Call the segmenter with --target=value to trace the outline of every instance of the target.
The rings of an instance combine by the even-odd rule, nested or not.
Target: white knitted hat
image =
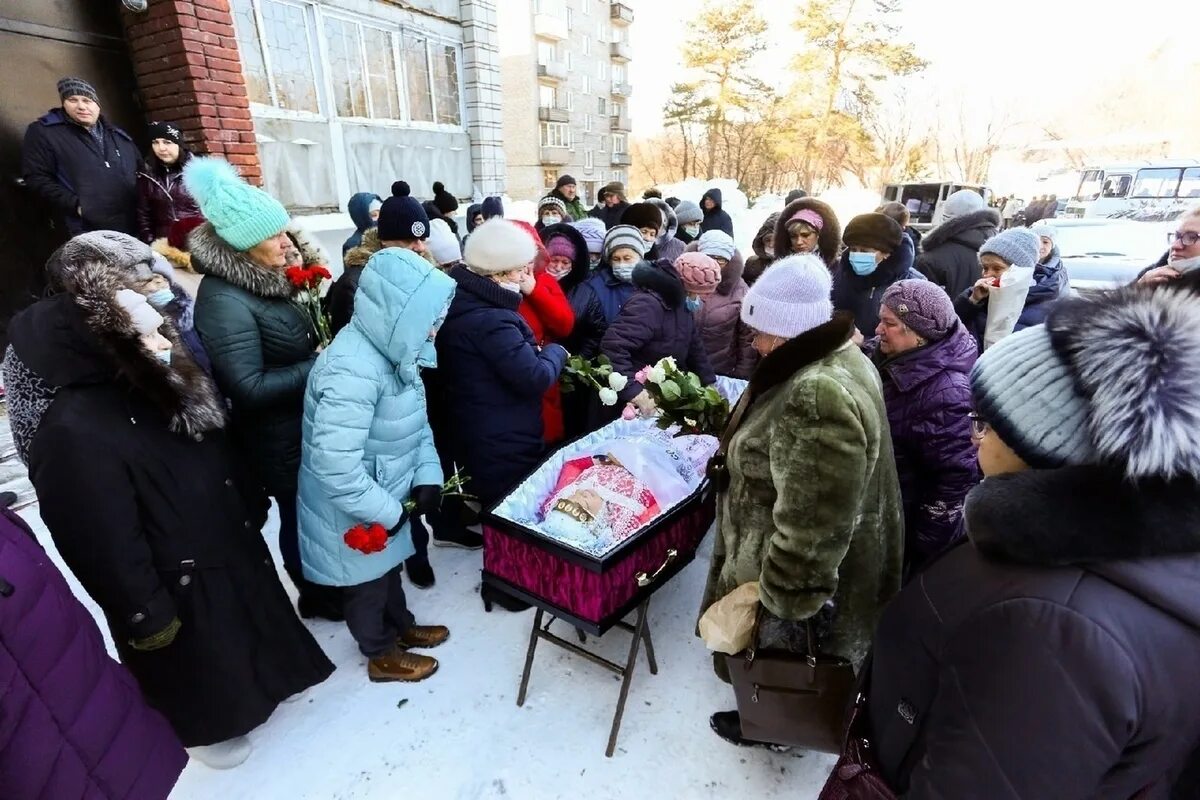
[[[439,266],[451,264],[462,260],[462,251],[460,243],[446,221],[441,219],[435,219],[430,221],[430,232],[426,245],[432,256]]]
[[[536,250],[530,235],[520,227],[502,218],[493,218],[476,227],[467,242],[464,254],[464,260],[471,271],[480,275],[491,275],[517,270],[531,263],[536,258]]]
[[[757,280],[743,299],[740,317],[744,323],[758,331],[790,339],[829,321],[832,317],[831,276],[824,262],[814,254],[801,254],[787,257],[775,262]]]

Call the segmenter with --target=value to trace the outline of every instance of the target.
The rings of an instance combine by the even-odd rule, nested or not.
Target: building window
[[[250,98],[256,102],[287,110],[320,113],[313,53],[312,23],[304,6],[273,0],[234,0],[232,7],[238,26],[238,45],[244,53],[245,72]]]
[[[538,54],[538,62],[541,64],[547,64],[558,60],[557,47],[555,43],[541,40],[537,42]]]
[[[402,58],[406,75],[406,86],[409,108],[410,119],[414,121],[434,122],[432,91],[426,39],[414,36],[406,36],[402,43]]]
[[[613,154],[624,154],[626,145],[626,137],[622,134],[612,134],[612,150]]]
[[[591,90],[590,83],[590,77],[586,74],[582,76],[582,90],[584,94],[590,94]]]
[[[607,115],[607,108],[608,102],[607,98],[603,97],[598,97],[598,114],[603,117]]]
[[[556,94],[555,87],[544,84],[539,84],[539,106],[545,108],[553,108],[556,104]]]
[[[574,14],[573,9],[568,7],[566,10],[566,19],[568,30],[574,26]]]
[[[567,110],[572,112],[575,110],[574,99],[574,92],[568,92],[567,99]]]
[[[393,36],[390,32],[376,28],[363,26],[362,30],[365,52],[381,54],[378,58],[369,58],[365,60],[372,118],[398,120],[402,119],[401,103],[399,93],[399,69],[394,57]]]
[[[598,60],[598,76],[601,81],[605,81],[608,80],[608,73],[610,61],[606,58]]]
[[[624,84],[625,82],[626,72],[625,65],[621,64],[613,64],[611,68],[612,84]]]
[[[570,140],[570,134],[569,125],[562,123],[553,123],[547,122],[541,124],[541,146],[546,147],[565,147],[569,146]]]
[[[590,56],[591,54],[591,38],[585,35],[583,38],[583,50],[584,54]]]
[[[581,9],[582,13],[586,16],[591,16],[591,8],[592,0],[582,0],[581,5]]]
[[[334,106],[338,117],[371,117],[367,96],[367,88],[360,27],[355,23],[335,18],[325,20],[324,27],[333,93]],[[384,52],[390,53],[390,44]]]
[[[436,121],[440,124],[457,126],[461,124],[461,105],[459,89],[457,47],[443,44],[435,46],[433,63],[434,82],[436,89]]]
[[[592,114],[585,114],[585,133],[592,133]]]
[[[545,169],[543,172],[543,187],[553,187],[557,184],[558,175],[557,170],[551,169]]]
[[[573,55],[571,51],[567,50],[565,58],[566,67],[569,73],[573,68]]]
[[[594,168],[594,150],[585,150],[585,161],[584,166],[586,171],[592,171]]]
[[[601,153],[608,153],[608,140],[606,135],[601,135],[599,142],[599,149]]]

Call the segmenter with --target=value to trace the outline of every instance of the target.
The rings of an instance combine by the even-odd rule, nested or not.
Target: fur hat
[[[922,279],[905,279],[892,284],[883,293],[881,303],[892,311],[908,328],[927,341],[936,342],[945,338],[957,326],[958,318],[951,300],[944,290],[933,282]]]
[[[218,237],[235,250],[241,252],[247,251],[268,239],[281,233],[289,224],[289,214],[281,203],[265,191],[247,183],[230,163],[219,157],[190,158],[183,171],[184,186],[197,202],[203,215],[212,225]]]
[[[607,229],[602,221],[594,218],[589,217],[571,223],[580,233],[586,242],[589,254],[596,255],[603,255]]]
[[[701,252],[686,252],[675,261],[675,267],[686,290],[690,293],[701,295],[706,295],[714,293],[722,278],[722,270],[715,260]]]
[[[811,253],[786,257],[777,261],[757,279],[742,301],[741,318],[746,325],[758,331],[790,339],[831,320],[833,309],[831,300],[832,280],[829,270],[820,258]]]
[[[624,184],[619,181],[614,181],[601,188],[599,195],[601,197],[608,195],[617,195],[623,202],[626,197],[626,192]]]
[[[603,256],[606,261],[610,260],[613,252],[620,248],[628,248],[634,250],[638,255],[639,259],[644,257],[647,249],[647,245],[638,229],[631,226],[622,224],[615,226],[607,232],[604,242]]]
[[[943,223],[967,214],[984,209],[986,205],[983,198],[978,192],[968,189],[962,189],[950,195],[942,205],[941,211]]]
[[[978,255],[994,254],[1012,266],[1031,269],[1037,266],[1040,259],[1040,236],[1029,228],[1017,227],[1000,232],[983,243]]]
[[[492,275],[520,269],[534,261],[537,251],[527,231],[505,219],[491,219],[476,228],[467,242],[464,254],[464,260],[471,271],[480,275]]]
[[[457,211],[459,204],[456,198],[451,194],[447,192],[443,183],[439,182],[434,182],[433,187],[434,197],[433,201],[438,210],[443,214],[450,215]]]
[[[57,82],[57,88],[61,102],[73,96],[82,96],[90,99],[95,102],[99,103],[98,94],[92,85],[83,79],[75,77],[64,77]]]
[[[504,210],[502,200],[499,196],[492,196],[484,199],[481,204],[481,212],[485,221],[497,217],[504,218]]]
[[[87,264],[99,264],[116,275],[120,284],[131,285],[129,280],[140,281],[153,277],[152,265],[155,254],[149,245],[124,233],[103,230],[84,233],[73,237],[52,254],[46,265],[47,277],[52,288],[74,293],[80,269]]]
[[[896,221],[885,215],[878,213],[869,213],[854,217],[846,227],[842,237],[847,247],[864,247],[891,254],[901,246],[904,231]]]
[[[1179,291],[1152,291],[1132,287],[1088,298],[1065,298],[1052,309],[1045,324],[1018,331],[984,352],[971,374],[974,407],[1016,454],[1034,468],[1052,468],[1070,465],[1107,464],[1120,468],[1130,479],[1186,476],[1200,480],[1200,309],[1191,293]]]
[[[663,215],[659,208],[648,202],[640,202],[629,206],[622,214],[620,224],[627,225],[637,228],[652,228],[657,231],[661,231],[664,224]]]
[[[430,231],[427,243],[428,250],[438,266],[452,264],[462,260],[462,252],[460,242],[444,219],[433,219],[430,224]]]
[[[698,240],[698,251],[712,258],[723,258],[727,261],[732,260],[736,251],[736,247],[732,238],[723,231],[711,230],[701,235]]]
[[[704,217],[703,212],[697,203],[687,200],[683,200],[676,206],[675,211],[680,226],[695,224],[702,222]]]
[[[423,240],[429,237],[429,217],[421,203],[411,196],[411,189],[405,181],[396,181],[392,186],[392,196],[385,200],[381,208],[377,225],[381,241],[396,241]]]
[[[540,199],[538,204],[537,211],[539,218],[545,208],[551,208],[559,213],[560,217],[564,219],[568,219],[568,214],[566,205],[562,199],[549,195]]]

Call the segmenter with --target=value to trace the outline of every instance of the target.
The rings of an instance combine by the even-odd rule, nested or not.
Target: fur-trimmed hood
[[[787,231],[787,222],[798,212],[805,209],[813,210],[820,215],[824,221],[824,226],[818,236],[818,250],[830,271],[835,267],[841,247],[842,228],[832,208],[827,204],[813,197],[805,197],[788,204],[780,215],[775,230],[775,259],[791,254],[791,238]]]
[[[725,296],[731,294],[743,276],[745,269],[745,261],[740,250],[735,248],[733,258],[729,260],[722,269],[722,278],[716,289],[716,293]],[[685,248],[685,252],[699,252],[699,240],[689,243]]]
[[[379,236],[377,227],[372,227],[363,232],[360,244],[347,251],[343,260],[344,268],[365,267],[371,256],[383,249]]]
[[[774,243],[774,237],[779,218],[782,216],[782,212],[774,212],[767,217],[756,234],[752,244],[752,249],[754,253],[759,259],[770,262],[774,260],[775,256],[766,252],[763,240],[769,237]]]
[[[679,225],[678,218],[674,210],[663,200],[659,198],[649,198],[644,201],[658,208],[665,222],[662,232],[656,240],[656,244],[661,248],[677,236]]]
[[[921,240],[922,252],[929,252],[951,241],[957,241],[977,251],[988,238],[995,235],[1002,223],[999,212],[990,208],[985,208],[952,219],[929,231]]]
[[[654,264],[642,260],[635,268],[632,277],[632,283],[636,288],[650,292],[657,296],[667,309],[677,309],[688,296],[681,280],[673,265],[664,260]]]
[[[211,222],[205,222],[190,233],[188,240],[193,268],[199,273],[222,279],[259,297],[289,299],[294,295],[295,289],[282,270],[272,270],[261,266],[250,260],[246,254],[235,250],[217,235]],[[328,258],[317,243],[305,232],[294,225],[289,225],[286,231],[300,252],[303,265],[308,266],[328,264]]]

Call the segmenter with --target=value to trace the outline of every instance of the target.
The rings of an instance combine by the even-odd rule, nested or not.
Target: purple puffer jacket
[[[905,510],[906,545],[905,550],[906,574],[910,576],[959,537],[966,493],[981,480],[970,430],[971,399],[968,375],[978,356],[975,340],[960,322],[946,339],[888,360],[877,349],[877,340],[872,340],[865,347],[880,370]]]
[[[749,288],[743,278],[744,261],[740,251],[735,250],[734,258],[727,263],[722,273],[722,279],[715,293],[704,297],[702,307],[695,315],[696,323],[715,374],[748,380],[760,358],[752,345],[753,331],[741,321],[740,313],[743,300]],[[686,252],[698,252],[698,241],[686,246]]]
[[[178,162],[169,168],[164,167],[160,161],[151,154],[146,166],[137,174],[137,204],[136,209],[138,237],[150,245],[154,240],[167,237],[171,226],[178,220],[188,217],[202,216],[198,206],[184,185],[182,178],[183,168],[193,156],[188,150],[182,150]]]
[[[0,510],[0,794],[7,800],[133,800],[166,799],[188,760],[184,750],[163,716],[146,706],[133,676],[108,656],[98,627],[18,516]]]

